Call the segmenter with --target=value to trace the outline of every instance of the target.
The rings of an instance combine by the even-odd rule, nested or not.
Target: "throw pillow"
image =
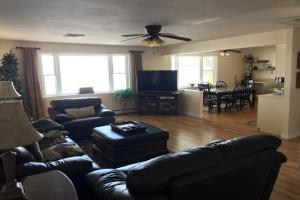
[[[74,119],[82,118],[95,116],[95,110],[93,106],[91,106],[87,107],[79,108],[65,109],[66,114],[70,116],[73,120]]]
[[[66,143],[58,144],[56,145],[43,150],[42,151],[45,161],[51,161],[58,160],[64,158],[84,155],[84,153],[80,148],[79,146],[74,143],[70,142],[68,142]]]
[[[51,130],[63,130],[64,127],[61,125],[57,123],[50,119],[45,118],[41,118],[43,119],[40,119],[32,123],[33,127],[39,132],[41,133],[50,131]]]
[[[39,141],[39,145],[42,150],[46,148],[48,148],[54,145],[67,142],[68,141],[64,138],[68,135],[68,132],[64,131],[53,130],[45,133],[42,133],[44,137]]]

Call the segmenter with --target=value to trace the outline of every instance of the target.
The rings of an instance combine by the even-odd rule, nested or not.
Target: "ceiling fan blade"
[[[119,42],[124,42],[130,40],[141,38],[147,37],[149,35],[142,35],[144,36],[140,36],[127,39],[122,40]]]
[[[163,37],[168,38],[179,40],[186,41],[191,41],[191,39],[189,38],[182,37],[174,35],[163,34],[159,34],[159,36]]]
[[[238,50],[229,49],[227,50],[235,53],[242,53],[242,52]]]
[[[174,36],[178,36],[176,34],[168,33],[158,33],[164,36],[167,35]]]
[[[129,37],[140,36],[144,36],[148,34],[128,34],[126,35],[120,35],[123,37]]]

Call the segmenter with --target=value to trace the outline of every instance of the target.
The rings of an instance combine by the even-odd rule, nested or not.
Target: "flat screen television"
[[[177,91],[177,71],[171,70],[162,70],[158,71],[138,71],[137,75],[137,79],[138,91],[141,92],[173,92]]]

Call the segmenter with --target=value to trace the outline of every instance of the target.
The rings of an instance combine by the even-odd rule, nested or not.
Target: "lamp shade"
[[[29,121],[25,112],[21,101],[18,101],[10,103],[0,104],[0,149],[9,149],[14,147],[28,145],[38,141],[43,137],[40,133],[35,130],[32,125]]]
[[[0,81],[0,100],[3,99],[18,98],[22,96],[16,91],[16,90],[13,84],[13,82],[9,81]]]

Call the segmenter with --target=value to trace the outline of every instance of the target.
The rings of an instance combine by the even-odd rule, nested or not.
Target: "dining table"
[[[222,97],[226,96],[227,95],[232,95],[235,91],[235,89],[233,88],[218,88],[214,87],[210,89],[210,91],[211,95],[216,96],[217,100],[217,112],[220,113],[221,111]],[[254,88],[248,88],[248,90],[251,94],[251,105],[249,105],[253,108],[255,106],[256,96],[256,89]]]

